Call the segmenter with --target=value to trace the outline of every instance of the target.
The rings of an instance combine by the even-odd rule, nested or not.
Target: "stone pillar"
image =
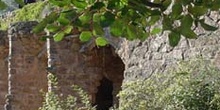
[[[52,40],[48,40],[50,47],[47,48],[51,50],[48,53],[48,71],[54,74],[58,79],[58,86],[59,86],[58,90],[59,92],[57,93],[61,93],[65,95],[71,94],[73,93],[73,89],[70,87],[74,84],[80,85],[81,87],[86,88],[88,88],[84,86],[86,82],[85,77],[88,81],[89,80],[89,76],[85,74],[85,70],[84,65],[85,64],[84,57],[83,55],[80,55],[79,51],[80,47],[80,43],[77,39],[71,38],[65,38],[64,40],[59,42],[55,42]]]
[[[7,93],[7,89],[8,83],[7,79],[8,79],[7,69],[7,65],[8,51],[8,45],[7,32],[3,31],[0,31],[0,110],[4,110],[5,98],[5,97]]]
[[[46,47],[45,42],[43,42],[39,41],[39,37],[31,33],[32,28],[36,25],[36,22],[21,22],[19,23],[13,24],[9,29],[9,54],[9,65],[8,70],[9,74],[8,97],[9,95],[8,103],[7,107],[11,107],[12,109],[10,110],[37,110],[42,104],[42,99],[43,97],[41,92],[40,94],[40,90],[41,90],[45,91],[47,87],[46,70],[45,69],[47,64],[46,63],[47,59],[46,58]]]

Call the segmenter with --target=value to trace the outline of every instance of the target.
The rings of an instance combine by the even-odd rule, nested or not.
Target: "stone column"
[[[8,79],[7,69],[7,65],[8,49],[8,45],[7,32],[5,31],[0,31],[0,110],[3,110],[4,108],[5,101],[5,97],[7,93],[7,89],[8,83],[7,79]]]
[[[103,77],[101,72],[102,68],[99,63],[96,56],[95,51],[83,53],[79,52],[82,47],[82,43],[78,40],[80,39],[76,38],[66,37],[65,39],[59,42],[55,42],[52,40],[48,41],[50,45],[47,49],[50,49],[48,56],[48,66],[49,72],[53,73],[57,78],[58,80],[58,88],[56,92],[63,95],[64,97],[70,94],[76,96],[77,96],[77,93],[73,91],[72,85],[77,85],[81,87],[90,97],[91,101],[95,102],[95,95],[97,91],[97,87],[99,84],[99,82],[102,78]]]
[[[11,25],[8,32],[9,36],[9,63],[8,68],[9,76],[8,81],[9,79],[8,90],[8,104],[6,107],[12,108],[6,110],[37,110],[42,104],[42,97],[43,99],[42,93],[40,93],[41,90],[45,91],[47,87],[46,70],[45,71],[46,65],[46,47],[45,42],[43,42],[39,41],[39,37],[31,33],[32,28],[36,25],[36,22],[22,22]]]
[[[65,38],[64,40],[59,42],[55,42],[51,39],[50,41],[48,38],[47,42],[48,46],[47,48],[48,54],[48,72],[53,74],[57,77],[58,81],[58,87],[56,90],[57,93],[61,93],[66,96],[69,94],[73,94],[73,89],[70,87],[74,84],[79,84],[81,87],[85,80],[81,79],[78,77],[84,74],[83,61],[83,56],[79,54],[80,43],[75,39],[73,38]],[[52,89],[53,91],[53,88],[48,88],[49,90]]]

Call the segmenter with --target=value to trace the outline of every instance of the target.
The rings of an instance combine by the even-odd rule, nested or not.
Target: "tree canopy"
[[[33,30],[35,33],[39,33],[45,30],[49,31],[52,36],[45,36],[52,38],[56,41],[61,41],[66,35],[79,34],[79,39],[83,42],[91,41],[92,40],[99,46],[103,46],[109,43],[108,42],[105,36],[104,28],[108,28],[112,36],[119,37],[123,37],[129,40],[139,39],[144,41],[147,37],[163,32],[168,31],[169,43],[172,46],[176,46],[180,40],[182,36],[190,39],[197,38],[197,34],[195,30],[198,26],[208,31],[214,31],[218,29],[218,27],[207,23],[204,16],[208,16],[212,11],[220,12],[220,0],[150,0],[84,0],[47,0],[48,4],[52,6],[51,13],[42,20]],[[6,5],[0,1],[0,9],[3,9]]]

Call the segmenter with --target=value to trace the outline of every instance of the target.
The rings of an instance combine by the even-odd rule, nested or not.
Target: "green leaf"
[[[68,6],[68,2],[64,1],[56,0],[50,0],[50,3],[57,6],[62,7],[66,6],[67,4]]]
[[[58,13],[54,12],[51,12],[44,20],[49,24],[55,22],[53,21],[57,20],[58,16],[59,18]]]
[[[106,5],[102,2],[97,2],[89,9],[94,10],[98,10],[105,6]]]
[[[108,11],[109,12],[107,12],[103,15],[101,17],[101,22],[100,22],[102,27],[107,27],[111,25],[113,23],[115,19],[115,15]]]
[[[172,10],[171,17],[175,19],[178,19],[181,14],[183,11],[182,4],[178,3],[174,4],[174,6],[172,8]]]
[[[89,13],[86,13],[82,14],[79,18],[79,19],[83,25],[89,23],[92,17],[93,16]]]
[[[38,39],[41,41],[46,41],[48,37],[49,38],[51,37],[49,36],[43,36]]]
[[[69,19],[71,19],[75,16],[77,16],[77,13],[75,9],[69,9],[71,10],[62,11],[60,15],[62,17]]]
[[[43,29],[47,26],[47,22],[43,21],[41,22],[37,25],[34,27],[32,31],[35,33],[39,33],[43,31],[45,30]]]
[[[56,32],[60,30],[60,26],[54,25],[55,24],[50,24],[48,25],[47,25],[46,29],[50,32]]]
[[[59,17],[58,20],[59,23],[65,26],[69,24],[70,24],[70,20],[64,17]]]
[[[132,40],[136,38],[136,31],[135,26],[132,25],[128,25],[126,29],[127,31],[127,36],[128,34],[127,38],[128,40]]]
[[[162,10],[166,10],[170,5],[172,1],[173,0],[166,0],[162,3],[163,6]]]
[[[60,41],[64,38],[65,34],[64,32],[60,32],[56,33],[53,37],[55,42],[59,42]]]
[[[171,32],[171,34],[170,32],[168,36],[169,40],[169,45],[173,47],[177,46],[181,38],[180,34],[175,32]]]
[[[3,10],[7,8],[7,5],[2,1],[0,1],[0,10]]]
[[[122,36],[123,30],[123,22],[120,20],[116,20],[110,27],[110,33],[114,36],[119,36],[117,37]]]
[[[97,1],[95,0],[89,0],[88,2],[89,4],[93,4]]]
[[[188,14],[184,16],[183,17],[181,20],[181,28],[184,28],[191,29],[193,22],[193,17],[192,19],[191,15]]]
[[[73,26],[69,25],[65,27],[64,32],[66,34],[70,34],[73,28]]]
[[[85,0],[71,0],[71,3],[77,8],[81,9],[85,9],[87,6],[88,5]]]
[[[184,6],[188,5],[193,1],[191,0],[180,0],[180,1]]]
[[[89,41],[92,37],[92,33],[89,31],[83,31],[80,35],[79,37],[80,41],[85,42]]]
[[[110,1],[109,2],[107,8],[111,10],[111,9],[120,10],[121,9],[126,5],[125,0],[112,0]],[[124,2],[124,3],[121,2],[125,1]]]
[[[92,30],[93,35],[98,36],[103,36],[104,35],[104,31],[102,27],[97,23],[93,23],[93,32]]]
[[[157,10],[148,10],[150,11],[146,10],[150,13],[151,16],[160,16],[161,15],[161,11],[160,11],[156,9]]]
[[[220,7],[219,3],[220,5],[220,0],[214,0],[216,1],[212,2],[213,4],[211,8],[212,10],[219,11]]]
[[[161,16],[151,16],[149,22],[148,22],[150,26],[153,25],[160,20]]]
[[[139,32],[138,37],[141,41],[145,41],[147,37],[148,38],[150,35],[150,33],[143,31],[141,32]]]
[[[184,28],[183,27],[180,31],[181,34],[185,37],[190,39],[194,39],[198,37],[197,36],[195,32],[190,29]]]
[[[159,33],[163,30],[160,28],[154,28],[151,32],[152,35],[154,35]]]
[[[166,30],[172,30],[173,26],[172,27],[173,22],[171,20],[168,16],[164,16],[162,24],[164,32]]]
[[[93,22],[100,22],[101,18],[101,14],[100,13],[96,13],[94,14],[93,15]]]
[[[205,23],[204,20],[205,19],[201,20],[200,19],[200,23],[203,28],[208,31],[214,31],[218,29],[218,27],[215,27]]]
[[[136,29],[135,27],[136,32],[135,30],[136,34],[136,39],[139,39],[143,41],[148,37],[149,37],[151,33],[147,32],[146,31],[145,27],[136,27],[135,25]]]
[[[103,37],[100,37],[96,38],[95,42],[97,46],[106,46],[108,44],[107,40]]]
[[[201,16],[207,13],[208,9],[206,7],[202,6],[196,6],[192,7],[194,6],[189,6],[188,10],[190,13],[196,17]]]
[[[207,8],[212,8],[215,3],[216,0],[211,1],[213,0],[202,0],[202,5],[206,7]]]

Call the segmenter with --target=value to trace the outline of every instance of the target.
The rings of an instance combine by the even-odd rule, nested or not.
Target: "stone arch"
[[[122,84],[124,77],[123,78],[124,68],[125,70],[124,64],[119,56],[115,53],[115,49],[111,46],[108,46],[104,47],[96,47],[91,50],[93,58],[92,59],[94,60],[89,62],[99,67],[101,67],[101,71],[99,71],[97,79],[94,79],[96,85],[93,85],[94,90],[95,88],[95,93],[93,93],[92,98],[92,102],[95,106],[97,104],[97,107],[102,106],[102,107],[106,105],[98,105],[99,104],[105,104],[103,103],[98,103],[100,99],[100,96],[98,95],[102,95],[105,94],[100,92],[108,91],[107,92],[111,91],[111,94],[106,94],[108,95],[112,95],[112,99],[108,100],[109,101],[111,100],[113,102],[109,102],[110,104],[107,104],[106,107],[109,108],[109,105],[113,106],[114,105],[118,106],[118,100],[117,95],[121,89]],[[102,90],[105,88],[106,88],[106,90]],[[112,88],[112,90],[110,89],[108,88]],[[103,108],[99,109],[101,110]]]
[[[124,68],[124,64],[121,59],[116,53],[114,48],[112,46],[98,47],[94,47],[88,50],[80,52],[81,48],[83,47],[81,42],[77,39],[66,38],[63,41],[55,43],[51,40],[50,47],[50,55],[52,58],[51,63],[51,67],[55,68],[54,70],[50,70],[58,79],[58,84],[59,88],[58,93],[62,93],[64,97],[65,97],[70,94],[74,95],[74,96],[78,94],[74,93],[71,87],[73,85],[77,85],[83,89],[86,93],[88,93],[90,99],[93,105],[95,105],[96,101],[96,95],[98,91],[98,87],[101,85],[101,81],[104,77],[110,81],[112,82],[113,89],[111,95],[112,93],[113,99],[112,103],[118,105],[118,100],[116,96],[121,89],[122,82],[123,78]]]

